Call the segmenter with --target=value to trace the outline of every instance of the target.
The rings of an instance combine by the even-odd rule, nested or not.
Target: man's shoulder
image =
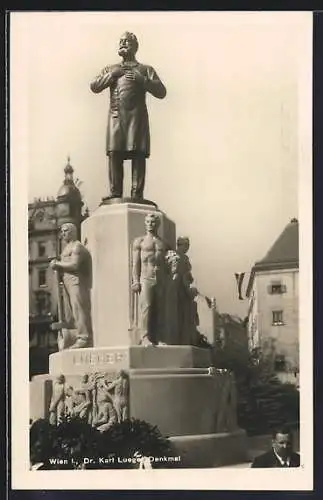
[[[295,452],[292,452],[291,455],[291,463],[292,465],[297,467],[300,466],[300,454]]]
[[[117,63],[108,64],[102,68],[101,73],[101,75],[104,74],[108,73],[117,68],[121,66],[121,63],[115,62]]]
[[[106,65],[104,69],[109,70],[117,68],[121,66],[121,62],[114,62],[116,63],[108,64],[107,67]]]
[[[270,450],[255,458],[252,464],[253,469],[254,468],[259,468],[272,467],[276,466],[278,460],[273,451],[274,450]],[[299,467],[300,463],[300,456],[297,452],[292,452],[290,457],[291,463],[291,467]]]
[[[74,243],[74,247],[73,245],[74,250],[76,250],[86,254],[88,254],[90,253],[86,246],[80,241],[79,240],[75,240]]]
[[[165,251],[167,250],[171,250],[171,249],[167,243],[158,235],[156,235],[154,240],[156,245],[158,245],[161,249],[162,247]]]
[[[133,246],[135,247],[140,246],[143,241],[145,237],[145,235],[141,235],[143,236],[136,237],[133,241]]]
[[[276,461],[277,460],[272,450],[266,451],[268,452],[263,453],[255,458],[252,464],[252,467],[266,467],[273,465]]]
[[[153,67],[150,65],[143,63],[139,62],[138,64],[138,68],[145,71],[155,71]]]

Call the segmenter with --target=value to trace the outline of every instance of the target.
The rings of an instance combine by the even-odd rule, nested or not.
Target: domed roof
[[[67,184],[63,184],[59,190],[57,196],[59,198],[68,196],[72,196],[74,197],[77,195],[81,200],[81,197],[79,189],[74,185]]]
[[[77,186],[75,185],[73,176],[74,170],[70,163],[70,156],[67,159],[67,164],[64,169],[65,177],[62,185],[59,190],[57,194],[57,199],[64,198],[68,198],[79,199],[81,202],[81,194]]]

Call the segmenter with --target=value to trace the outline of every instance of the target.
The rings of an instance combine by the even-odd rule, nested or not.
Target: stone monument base
[[[211,356],[209,350],[188,346],[163,346],[153,347],[131,346],[129,347],[109,347],[66,350],[50,355],[50,374],[46,376],[41,375],[34,377],[31,383],[31,419],[47,418],[49,414],[49,406],[53,391],[53,381],[60,375],[64,375],[66,385],[75,389],[82,387],[82,378],[86,374],[106,377],[110,381],[116,379],[121,369],[128,374],[129,384],[128,417],[143,420],[158,427],[162,434],[171,440],[181,458],[179,466],[188,467],[214,467],[235,463],[246,460],[246,433],[237,427],[236,416],[235,384],[231,374],[223,370],[211,369]]]
[[[206,434],[187,436],[178,436],[170,437],[170,441],[173,443],[181,458],[180,465],[185,468],[198,468],[221,467],[238,463],[244,463],[247,459],[247,436],[245,431],[240,428],[235,431],[222,433]]]

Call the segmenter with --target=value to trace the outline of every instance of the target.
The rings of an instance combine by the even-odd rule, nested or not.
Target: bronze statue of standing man
[[[150,154],[150,139],[148,115],[145,98],[147,92],[160,99],[166,97],[166,89],[153,68],[138,62],[135,57],[138,47],[138,40],[133,33],[126,32],[120,37],[118,53],[123,60],[119,63],[107,66],[101,72],[92,82],[90,86],[93,93],[99,93],[109,87],[110,91],[110,106],[108,118],[106,152],[109,159],[109,166],[110,198],[121,198],[123,193],[123,177],[124,173],[123,164],[124,160],[132,160],[132,179],[131,198],[139,200],[143,199],[145,181],[146,161]]]

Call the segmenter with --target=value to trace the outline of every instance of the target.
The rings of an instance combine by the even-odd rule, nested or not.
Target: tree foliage
[[[30,456],[31,464],[42,463],[42,469],[50,469],[107,468],[138,468],[138,461],[133,457],[151,456],[156,457],[169,456],[175,456],[176,452],[169,440],[162,435],[158,428],[138,419],[130,419],[123,422],[114,424],[109,430],[101,433],[86,422],[75,417],[65,419],[57,426],[50,425],[46,419],[39,419],[30,426]],[[151,464],[153,468],[174,466],[174,462],[165,463],[156,461]]]
[[[236,382],[238,398],[238,422],[240,427],[245,429],[249,435],[257,435],[270,433],[277,425],[284,424],[289,424],[298,427],[299,417],[299,392],[294,384],[281,382],[273,370],[272,363],[262,356],[260,352],[255,356],[249,354],[238,350],[228,350],[224,349],[215,349],[215,365],[220,368],[226,368],[234,372]]]
[[[106,455],[107,451],[111,456],[118,457],[132,457],[136,455],[144,456],[161,457],[165,456],[168,457],[176,455],[176,451],[169,440],[163,436],[157,426],[154,426],[144,421],[137,419],[129,419],[111,427],[109,430],[102,434],[101,451]],[[133,467],[133,463],[125,464],[119,464],[116,459],[114,466],[118,468]],[[155,462],[154,467],[165,467],[165,462]]]

